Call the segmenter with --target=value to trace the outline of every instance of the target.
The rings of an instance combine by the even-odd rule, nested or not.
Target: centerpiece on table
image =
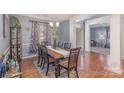
[[[59,24],[58,22],[50,22],[50,26],[51,26],[53,30],[52,31],[52,38],[53,44],[53,48],[56,49],[57,45],[56,46],[57,41],[59,38],[58,33],[57,35]]]

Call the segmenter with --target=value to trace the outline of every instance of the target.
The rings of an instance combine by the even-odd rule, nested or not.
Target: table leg
[[[59,68],[58,64],[59,60],[56,60],[55,67],[55,77],[58,78],[59,74]]]

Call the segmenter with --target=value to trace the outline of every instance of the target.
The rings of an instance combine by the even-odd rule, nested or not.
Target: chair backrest
[[[64,47],[64,43],[62,42],[58,42],[58,47],[63,48]]]
[[[70,49],[71,47],[71,43],[65,43],[64,46],[65,49]]]
[[[42,56],[45,62],[49,62],[48,53],[47,47],[45,45],[41,45],[42,52]]]
[[[69,64],[68,62],[68,68],[70,68],[73,64],[73,67],[77,67],[78,59],[80,51],[81,48],[73,48],[75,49],[71,49],[70,52],[69,59],[68,60]]]
[[[47,46],[51,43],[47,41],[42,41],[41,44]]]
[[[61,42],[58,42],[58,47],[60,47],[61,46]]]

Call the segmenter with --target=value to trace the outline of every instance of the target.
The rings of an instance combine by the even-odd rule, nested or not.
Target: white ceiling
[[[35,18],[46,20],[49,21],[62,21],[67,20],[72,17],[79,15],[80,14],[23,14],[21,15]]]
[[[78,21],[82,21],[95,18],[101,17],[106,15],[108,14],[21,14],[21,16],[25,16],[38,19],[44,20],[45,21],[49,21],[47,22],[52,21],[59,21],[59,22],[70,19],[71,18],[72,18]]]

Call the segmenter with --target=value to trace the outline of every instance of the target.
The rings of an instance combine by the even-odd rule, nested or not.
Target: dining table
[[[66,50],[58,47],[55,49],[51,46],[47,46],[48,54],[50,56],[55,60],[55,77],[58,78],[59,74],[58,70],[59,71],[58,63],[59,63],[61,59],[68,58],[69,56],[69,52],[70,54],[69,50]]]

